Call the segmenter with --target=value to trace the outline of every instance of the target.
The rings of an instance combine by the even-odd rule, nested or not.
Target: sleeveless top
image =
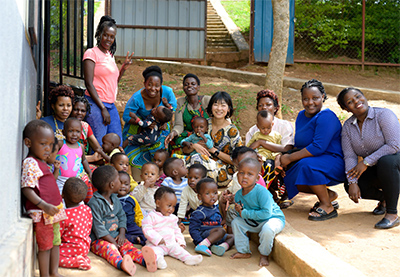
[[[60,161],[61,162],[60,169],[60,176],[67,177],[76,177],[78,174],[80,170],[82,163],[82,152],[81,144],[78,142],[79,147],[75,149],[68,147],[64,139],[64,143],[62,147],[59,151],[56,159]]]

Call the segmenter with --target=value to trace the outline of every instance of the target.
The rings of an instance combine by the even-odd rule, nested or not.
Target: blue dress
[[[300,112],[296,120],[295,133],[295,148],[300,149],[306,148],[313,156],[302,159],[294,163],[286,173],[284,180],[288,194],[289,199],[293,198],[299,192],[296,185],[306,185],[310,186],[317,185],[325,185],[330,186],[345,182],[345,172],[343,156],[341,144],[341,131],[342,127],[340,122],[336,115],[329,109],[324,109],[311,118],[306,117],[304,110]]]

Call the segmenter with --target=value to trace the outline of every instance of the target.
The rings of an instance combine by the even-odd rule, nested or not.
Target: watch
[[[211,155],[216,158],[219,156],[220,151],[218,150],[217,150]]]
[[[366,165],[368,167],[372,166],[364,159],[363,161],[364,165]]]

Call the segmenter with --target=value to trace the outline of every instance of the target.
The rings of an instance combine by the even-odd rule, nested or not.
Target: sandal
[[[316,221],[322,221],[334,218],[338,216],[337,210],[335,209],[331,212],[329,214],[324,210],[323,209],[318,207],[314,212],[315,212],[320,215],[319,216],[315,216],[309,215],[308,218],[309,220]]]
[[[278,204],[281,209],[285,209],[288,208],[294,204],[294,202],[292,200],[286,199],[287,200],[279,201],[279,204]]]
[[[379,202],[377,206],[373,211],[373,214],[376,215],[382,215],[386,213],[386,207],[384,207],[382,202]]]
[[[318,200],[310,210],[309,212],[311,213],[316,211],[316,209],[320,206],[320,202]],[[339,209],[339,205],[338,201],[335,200],[331,202],[332,205],[335,210]]]

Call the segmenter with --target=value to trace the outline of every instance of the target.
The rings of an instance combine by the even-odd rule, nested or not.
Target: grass
[[[221,1],[222,6],[223,6],[230,17],[238,27],[241,31],[243,33],[249,33],[250,25],[250,1],[246,0],[241,0],[243,1]]]

